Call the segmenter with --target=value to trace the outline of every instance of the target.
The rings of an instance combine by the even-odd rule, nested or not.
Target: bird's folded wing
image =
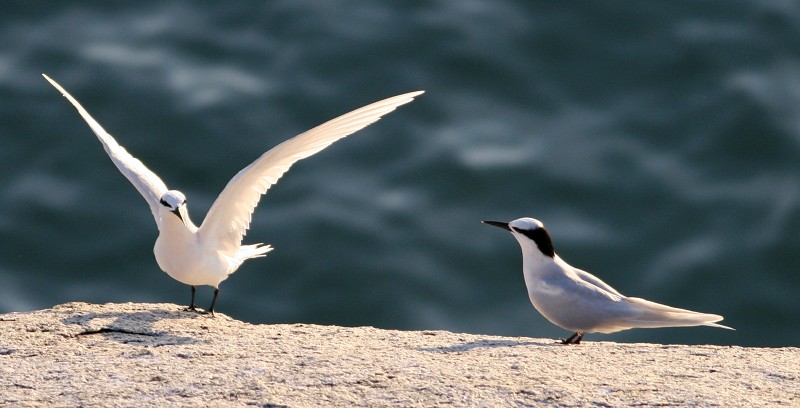
[[[626,298],[625,302],[634,306],[637,313],[627,320],[637,325],[631,327],[673,327],[702,325],[734,330],[733,328],[716,323],[722,320],[724,316],[699,312],[669,306],[639,298],[631,297],[633,298]]]
[[[577,268],[572,268],[576,274],[580,279],[608,292],[618,296],[623,296],[623,295],[600,279],[590,273]]]
[[[146,200],[157,223],[159,222],[158,213],[158,207],[161,196],[167,191],[167,187],[161,179],[140,161],[131,155],[121,146],[115,140],[111,135],[107,133],[97,121],[83,108],[81,104],[57,83],[46,75],[42,74],[45,78],[71,102],[99,139],[108,155],[120,171],[135,187]]]
[[[199,230],[201,241],[214,240],[222,252],[232,256],[236,254],[243,237],[251,222],[251,216],[261,197],[295,162],[319,152],[334,142],[355,132],[373,123],[402,105],[410,102],[424,91],[417,91],[393,97],[366,106],[331,120],[282,143],[268,151],[233,177],[211,207]]]

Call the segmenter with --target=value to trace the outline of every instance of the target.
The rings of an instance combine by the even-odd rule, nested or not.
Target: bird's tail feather
[[[269,245],[265,245],[260,243],[258,244],[248,245],[244,245],[239,248],[238,254],[238,258],[242,260],[253,258],[263,257],[274,248]]]
[[[725,329],[734,330],[733,328],[715,323],[723,320],[723,316],[703,313],[668,306],[646,300],[639,298],[628,298],[625,300],[635,304],[642,313],[629,318],[630,324],[634,327],[647,328],[666,327],[705,326],[716,327]]]

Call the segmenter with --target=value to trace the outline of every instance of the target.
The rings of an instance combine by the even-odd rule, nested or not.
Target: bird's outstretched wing
[[[261,197],[295,162],[319,152],[333,143],[373,123],[402,105],[410,102],[425,91],[417,91],[389,98],[363,107],[329,121],[282,143],[269,150],[248,166],[243,169],[232,178],[211,207],[198,232],[202,241],[214,240],[216,245],[222,252],[231,256],[236,255],[243,237],[251,222],[251,216]]]
[[[140,161],[131,155],[121,146],[115,140],[110,134],[106,132],[98,122],[83,108],[81,104],[57,83],[46,75],[42,74],[59,92],[71,102],[99,139],[108,155],[120,171],[135,187],[145,199],[150,207],[157,224],[159,223],[158,208],[160,197],[169,190],[163,181]]]

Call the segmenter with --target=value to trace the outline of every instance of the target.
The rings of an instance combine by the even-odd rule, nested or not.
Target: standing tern
[[[212,205],[203,223],[198,227],[193,224],[189,217],[184,194],[176,190],[168,190],[164,182],[141,162],[126,151],[71,95],[52,79],[43,74],[48,81],[69,100],[96,135],[114,164],[142,195],[148,203],[160,233],[154,245],[155,258],[160,268],[174,279],[191,287],[191,302],[188,310],[198,311],[195,302],[196,285],[207,285],[214,288],[214,296],[210,307],[206,313],[214,314],[214,308],[219,292],[219,285],[246,260],[265,256],[273,247],[261,244],[241,245],[243,238],[250,224],[252,214],[262,195],[297,161],[315,154],[337,141],[375,122],[398,107],[410,102],[425,91],[411,92],[376,102],[338,117],[303,133],[276,146],[262,155],[232,178]]]
[[[719,315],[702,313],[667,306],[639,298],[625,296],[592,274],[569,265],[556,254],[549,233],[541,222],[532,218],[521,218],[510,222],[481,221],[485,224],[502,228],[511,232],[521,246],[523,258],[523,273],[530,300],[535,308],[552,323],[562,328],[575,332],[571,337],[562,340],[562,344],[579,344],[586,332],[610,333],[633,328],[681,327],[702,325],[734,330],[729,327],[714,323],[724,319]]]

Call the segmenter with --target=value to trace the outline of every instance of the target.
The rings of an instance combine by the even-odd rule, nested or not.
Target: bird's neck
[[[532,252],[527,254],[523,253],[523,269],[527,278],[541,278],[549,276],[556,273],[562,272],[562,268],[560,266],[563,262],[556,254],[553,259],[538,252]]]
[[[161,235],[166,235],[179,237],[185,235],[189,236],[195,234],[198,228],[193,223],[189,217],[188,211],[184,210],[183,213],[183,219],[185,223],[176,215],[168,211],[162,210],[160,214],[161,220],[159,227]]]

